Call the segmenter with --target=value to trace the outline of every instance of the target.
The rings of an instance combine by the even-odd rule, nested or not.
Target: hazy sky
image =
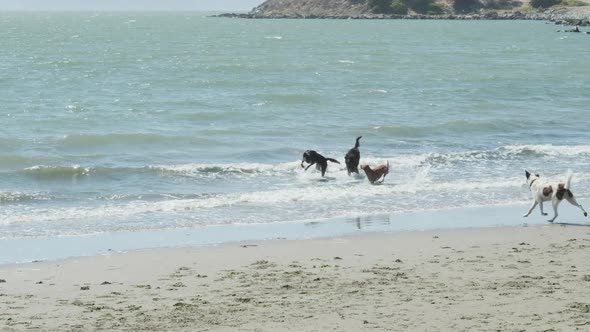
[[[254,7],[264,2],[264,0],[0,0],[0,10],[205,10],[223,10],[248,11]]]

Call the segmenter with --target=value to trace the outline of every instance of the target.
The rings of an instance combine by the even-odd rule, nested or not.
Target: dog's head
[[[540,178],[539,174],[531,173],[527,170],[525,170],[525,172],[527,183],[529,186],[532,185],[533,181],[534,181]]]
[[[312,150],[306,150],[303,154],[302,162],[301,163],[301,167],[304,168],[304,162],[310,164],[308,163],[312,163]]]
[[[371,170],[370,169],[369,165],[363,164],[362,163],[359,167],[361,170],[366,171],[367,169]]]

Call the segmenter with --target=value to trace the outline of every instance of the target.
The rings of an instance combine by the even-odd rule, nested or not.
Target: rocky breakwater
[[[423,14],[402,15],[374,14],[348,15],[305,15],[294,13],[275,14],[271,15],[251,13],[226,13],[215,16],[218,17],[237,18],[252,19],[364,19],[377,20],[392,19],[415,20],[542,20],[555,22],[557,24],[569,25],[590,26],[590,20],[583,18],[579,19],[570,17],[562,14],[544,13],[525,13],[517,11],[515,12],[501,13],[493,12],[466,14],[423,15]]]
[[[460,14],[454,13],[450,9],[448,13],[437,15],[416,14],[412,12],[407,15],[387,14],[373,14],[365,0],[268,0],[248,13],[227,13],[216,16],[221,17],[244,18],[253,19],[390,19],[431,20],[540,20],[556,22],[556,24],[590,26],[590,6],[564,7],[556,7],[547,9],[533,10],[529,7],[510,10],[481,10],[472,13]]]

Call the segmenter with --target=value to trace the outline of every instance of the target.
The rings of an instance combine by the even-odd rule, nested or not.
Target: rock
[[[434,0],[445,9],[446,13],[442,15],[430,15],[416,14],[404,15],[372,13],[367,1],[355,0],[267,0],[248,13],[227,13],[216,15],[216,17],[237,18],[272,18],[295,19],[436,19],[459,20],[479,20],[483,19],[496,20],[528,20],[565,21],[567,25],[590,26],[590,8],[583,7],[556,7],[523,13],[515,7],[511,10],[506,8],[501,11],[487,10],[464,14],[460,14],[453,12],[451,7],[443,0]]]

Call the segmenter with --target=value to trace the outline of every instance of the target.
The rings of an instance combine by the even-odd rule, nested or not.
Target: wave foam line
[[[409,194],[413,194],[425,192],[431,195],[439,193],[460,193],[479,192],[485,190],[505,191],[509,188],[516,188],[520,189],[524,184],[524,180],[518,176],[501,181],[497,179],[481,179],[476,182],[470,181],[456,181],[439,183],[433,182],[425,171],[409,181],[401,184],[387,183],[383,185],[372,186],[364,181],[353,183],[338,180],[311,186],[264,191],[203,196],[199,198],[179,199],[169,196],[167,200],[153,202],[140,200],[124,203],[119,202],[93,207],[69,207],[65,208],[41,209],[30,208],[22,213],[12,213],[1,216],[0,224],[13,224],[29,222],[55,222],[71,220],[76,220],[125,218],[150,213],[178,213],[183,214],[196,213],[197,210],[208,211],[234,206],[261,207],[274,207],[288,205],[295,203],[300,204],[313,205],[320,201],[322,205],[333,202],[334,209],[344,206],[355,206],[357,201],[362,200],[370,201],[378,197],[385,197],[389,199],[400,199],[407,198]]]
[[[554,145],[546,144],[544,145],[509,145],[489,150],[475,150],[451,152],[439,153],[403,154],[389,158],[388,159],[400,165],[411,166],[418,166],[465,162],[491,161],[512,160],[534,157],[540,158],[547,157],[552,158],[563,157],[590,156],[590,145]]]
[[[249,163],[223,164],[192,164],[170,165],[154,165],[148,166],[148,169],[166,173],[174,173],[186,175],[226,174],[240,174],[251,175],[260,173],[265,174],[291,172],[300,169],[300,162],[287,162],[289,163],[275,164]]]
[[[555,157],[562,156],[590,155],[590,145],[561,145],[544,144],[540,145],[510,145],[502,148],[512,154],[530,154],[530,153],[549,156]]]

